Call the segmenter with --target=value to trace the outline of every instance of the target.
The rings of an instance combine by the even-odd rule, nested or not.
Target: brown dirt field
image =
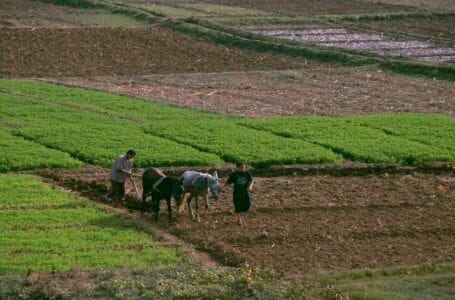
[[[17,27],[53,27],[57,28],[66,27],[75,27],[99,25],[126,26],[142,24],[131,19],[128,23],[129,17],[120,17],[104,10],[96,9],[81,9],[44,3],[37,0],[33,1],[29,0],[2,0],[0,7],[0,26]],[[106,19],[115,19],[110,21]]]
[[[166,218],[162,215],[159,225],[163,230],[167,230],[202,251],[206,251],[221,264],[236,266],[246,261],[253,265],[268,267],[287,275],[302,274],[318,270],[346,270],[356,268],[412,265],[433,261],[449,261],[455,259],[455,220],[454,216],[455,178],[452,173],[430,174],[411,172],[407,174],[387,174],[356,176],[337,176],[325,175],[303,176],[255,177],[254,206],[245,217],[245,226],[236,226],[231,201],[231,189],[227,188],[217,202],[213,202],[209,212],[200,223],[192,222],[186,213],[179,215],[172,225],[167,224]],[[108,170],[96,167],[87,167],[79,170],[46,170],[36,171],[39,175],[53,180],[57,184],[76,191],[96,201],[100,201],[107,188],[106,174]],[[132,196],[128,206],[134,207]],[[125,206],[116,201],[113,206]]]
[[[120,77],[64,78],[50,80],[68,84],[110,91],[193,107],[200,109],[252,117],[258,117],[274,115],[344,115],[395,112],[436,112],[454,116],[455,112],[455,87],[452,82],[439,81],[389,74],[366,68],[325,68],[308,66],[307,68],[299,70],[260,72],[181,74],[150,76]]]
[[[261,54],[243,50],[216,45],[195,40],[178,33],[153,27],[121,28],[94,27],[90,28],[0,28],[0,52],[2,56],[0,63],[0,77],[40,77],[112,75],[163,74],[179,72],[207,72],[282,69],[304,67],[308,64],[303,60],[299,60],[265,54]]]
[[[71,13],[79,12],[80,10],[68,7],[46,4],[39,1],[21,0],[2,0],[0,7],[0,25],[15,26],[61,26],[76,25],[76,23],[69,20],[67,15]]]
[[[204,0],[197,2],[237,6],[263,10],[272,12],[276,14],[291,15],[308,15],[306,16],[325,14],[336,14],[359,13],[372,13],[408,10],[412,8],[396,5],[376,3],[372,4],[353,0],[301,0],[297,1],[289,0],[282,0],[278,1],[274,0]],[[173,0],[159,0],[160,3],[179,3],[190,2],[186,0],[175,1]]]

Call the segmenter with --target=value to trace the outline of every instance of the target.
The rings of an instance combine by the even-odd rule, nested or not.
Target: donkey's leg
[[[187,204],[189,212],[189,214],[191,219],[194,220],[195,218],[193,211],[192,212],[191,202],[193,198],[193,194],[190,194],[189,198],[188,199]]]
[[[168,212],[168,219],[169,223],[172,222],[172,214],[171,199],[169,196],[167,199],[166,197]]]
[[[155,213],[155,221],[157,221],[159,220],[160,202],[161,200],[159,196],[160,195],[152,194],[152,206],[153,210]]]
[[[205,216],[207,212],[209,207],[209,194],[207,190],[204,195],[205,203],[205,209],[204,214]]]
[[[196,214],[196,218],[197,222],[200,222],[199,209],[199,196],[197,193],[195,196],[195,200]]]

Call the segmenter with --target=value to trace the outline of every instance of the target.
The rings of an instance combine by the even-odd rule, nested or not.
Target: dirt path
[[[179,215],[175,213],[176,221],[169,225],[163,216],[157,225],[150,225],[187,242],[200,251],[204,251],[220,264],[236,266],[246,261],[253,265],[264,266],[274,269],[284,274],[301,274],[313,271],[328,270],[346,270],[356,268],[411,265],[438,260],[443,261],[453,260],[455,251],[455,178],[452,173],[428,174],[415,171],[404,174],[380,174],[340,176],[325,175],[256,177],[253,209],[245,216],[246,224],[240,227],[235,224],[229,189],[225,191],[219,201],[212,203],[209,214],[199,223],[192,222],[186,213]],[[52,178],[55,183],[100,202],[107,186],[105,169],[97,168],[86,168],[77,170],[44,170],[38,172],[42,177]],[[112,203],[120,212],[125,212],[124,203]],[[131,196],[127,205],[134,206],[134,200]],[[140,220],[146,227],[149,220]],[[172,237],[169,242],[177,241]]]

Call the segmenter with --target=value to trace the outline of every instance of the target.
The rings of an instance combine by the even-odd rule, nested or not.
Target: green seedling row
[[[400,114],[385,116],[360,116],[340,118],[314,117],[279,117],[260,120],[249,120],[198,111],[120,95],[33,81],[18,81],[0,80],[0,86],[4,93],[0,95],[0,105],[3,119],[21,124],[25,127],[13,129],[16,134],[44,145],[64,151],[84,161],[109,167],[113,157],[131,148],[138,149],[137,166],[161,165],[218,165],[224,161],[233,162],[242,161],[258,167],[277,164],[340,162],[340,157],[331,151],[337,152],[348,159],[374,163],[390,163],[413,164],[431,161],[454,161],[453,140],[453,123],[450,118],[436,115]],[[53,120],[52,124],[47,123],[49,118]],[[69,135],[75,138],[68,140]]]
[[[2,81],[0,86],[21,93],[31,95],[37,95],[46,99],[57,99],[62,102],[87,106],[86,108],[92,111],[96,109],[116,115],[125,114],[133,118],[139,119],[144,123],[145,131],[155,136],[189,145],[202,151],[212,153],[229,162],[243,161],[256,166],[264,166],[274,164],[315,163],[336,162],[341,158],[328,150],[316,145],[300,141],[282,138],[266,132],[241,127],[235,124],[236,118],[231,118],[217,114],[207,113],[140,100],[118,95],[65,87],[39,82],[13,81]],[[88,161],[88,157],[82,159]]]
[[[30,176],[6,175],[0,175],[0,185],[3,189],[0,195],[0,203],[10,202],[17,203],[22,200],[26,203],[40,204],[67,202],[87,202],[86,207],[80,206],[72,208],[50,208],[36,209],[32,208],[12,209],[0,209],[0,273],[20,273],[34,271],[42,271],[101,268],[116,268],[125,267],[138,268],[174,264],[184,264],[185,262],[175,248],[163,248],[148,234],[142,231],[128,219],[124,219],[106,211],[103,207],[83,199],[68,195],[60,191],[51,189],[43,183]],[[7,200],[18,196],[16,201]],[[18,184],[12,186],[7,186],[13,182]],[[29,193],[31,196],[21,196]],[[31,203],[30,197],[35,198]]]
[[[166,122],[155,123],[151,122],[145,126],[147,131],[154,133],[159,133],[164,136],[168,136],[179,142],[191,145],[205,151],[217,154],[227,161],[234,162],[244,162],[259,167],[277,164],[316,163],[338,162],[341,158],[333,152],[322,147],[308,142],[280,137],[266,132],[240,126],[228,121],[220,120],[207,120],[191,121],[187,120],[186,122],[172,125]]]
[[[0,107],[3,118],[20,124],[24,127],[14,129],[15,134],[19,135],[48,147],[69,153],[83,161],[103,166],[110,166],[117,155],[124,153],[129,149],[135,149],[139,154],[136,160],[136,166],[142,167],[151,166],[182,165],[214,165],[222,163],[221,159],[214,155],[202,152],[188,146],[182,145],[169,140],[144,133],[140,125],[131,121],[118,119],[88,111],[81,110],[50,103],[45,103],[19,96],[0,94]]]
[[[155,121],[169,120],[179,122],[184,119],[228,118],[220,114],[204,112],[198,110],[169,105],[149,100],[134,98],[113,93],[109,93],[74,87],[69,87],[40,81],[20,80],[0,80],[0,88],[11,93],[17,93],[24,96],[35,97],[36,100],[51,101],[79,107],[88,111],[109,114],[113,117],[131,119],[133,121],[140,122],[144,120]]]
[[[181,264],[184,260],[179,257],[176,249],[170,248],[144,248],[139,250],[129,249],[99,249],[87,251],[64,251],[60,253],[49,253],[41,252],[21,253],[5,255],[0,255],[0,273],[21,273],[33,271],[54,271],[52,270],[66,271],[74,269],[115,268],[141,268],[174,264]]]
[[[279,135],[295,138],[319,144],[332,149],[347,158],[372,163],[389,163],[416,164],[431,161],[455,161],[455,152],[439,148],[412,141],[399,137],[387,134],[384,131],[355,124],[346,119],[341,118],[321,117],[273,117],[260,120],[250,120],[242,122],[243,125],[265,130],[272,132]]]
[[[0,174],[0,208],[5,207],[12,208],[16,206],[26,207],[28,205],[55,205],[76,204],[80,204],[81,201],[63,193],[57,193],[48,186],[43,184],[30,176],[7,174]]]
[[[454,119],[444,115],[417,113],[400,113],[398,114],[389,114],[362,116],[347,117],[345,119],[361,125],[382,130],[390,134],[406,138],[406,139],[419,142],[440,148],[455,151],[455,121]]]
[[[41,145],[28,141],[23,138],[15,136],[9,133],[7,128],[0,126],[0,152],[4,154],[0,158],[0,172],[32,169],[39,168],[73,168],[82,165],[82,163],[73,158],[67,153],[52,149],[47,148]]]
[[[82,227],[90,225],[101,226],[115,221],[115,217],[99,208],[88,207],[84,208],[64,208],[30,209],[23,210],[13,209],[6,209],[0,210],[0,229],[3,230],[14,230],[12,229],[28,230],[44,228],[54,228],[62,226],[67,226]]]
[[[61,228],[45,230],[6,231],[0,236],[0,245],[4,245],[0,248],[0,253],[10,253],[15,251],[34,252],[41,252],[52,251],[56,252],[64,250],[78,250],[85,251],[98,248],[121,248],[127,245],[133,245],[136,247],[147,246],[153,243],[149,235],[142,232],[131,226],[113,227],[106,227],[89,226],[80,228]]]

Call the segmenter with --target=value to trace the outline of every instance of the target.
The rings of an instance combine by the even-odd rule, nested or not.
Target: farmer
[[[112,166],[109,176],[110,183],[110,187],[109,191],[105,196],[105,201],[111,201],[113,196],[118,195],[124,200],[125,194],[125,183],[126,177],[132,178],[132,167],[133,159],[136,154],[135,150],[128,150],[125,155],[121,155],[117,157]]]
[[[253,179],[252,174],[248,171],[246,171],[246,165],[243,163],[236,163],[237,170],[231,174],[221,189],[223,189],[226,185],[230,184],[234,184],[233,197],[233,201],[235,212],[237,216],[237,224],[241,226],[243,223],[242,215],[241,214],[248,211],[251,205],[251,199],[250,192],[252,192],[253,186]]]

